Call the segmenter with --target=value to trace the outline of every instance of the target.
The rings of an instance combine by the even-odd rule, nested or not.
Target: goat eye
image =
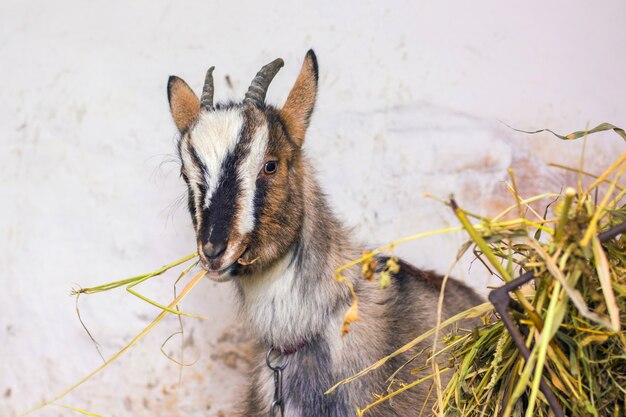
[[[269,161],[265,163],[263,170],[265,174],[269,175],[273,174],[277,171],[278,163],[277,161]]]

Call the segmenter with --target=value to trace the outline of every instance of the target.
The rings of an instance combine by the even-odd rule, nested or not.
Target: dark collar
[[[291,355],[295,353],[307,345],[308,341],[307,340],[303,340],[294,345],[290,345],[280,348],[273,348],[277,351],[280,352],[281,355],[286,356]]]

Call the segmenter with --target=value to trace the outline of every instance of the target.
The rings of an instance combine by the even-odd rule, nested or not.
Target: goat
[[[431,272],[420,270],[403,261],[389,288],[380,291],[376,283],[360,279],[358,270],[345,273],[359,299],[360,319],[343,338],[341,334],[343,318],[351,302],[351,295],[346,285],[335,280],[334,273],[337,268],[360,256],[362,249],[352,241],[350,234],[331,211],[313,173],[312,167],[302,148],[316,100],[318,85],[318,63],[313,51],[309,50],[296,80],[282,109],[264,103],[268,86],[284,62],[280,58],[264,66],[253,80],[242,102],[213,104],[213,66],[207,71],[201,98],[183,80],[173,75],[169,78],[167,91],[172,117],[180,133],[178,144],[182,176],[188,188],[188,204],[196,234],[198,254],[209,278],[219,282],[232,281],[236,288],[242,315],[257,336],[257,366],[252,372],[251,381],[241,415],[250,417],[274,415],[273,396],[275,385],[272,371],[265,366],[268,348],[289,362],[283,371],[282,412],[291,417],[337,417],[354,415],[356,407],[371,402],[373,393],[383,393],[387,387],[386,378],[418,351],[419,347],[389,361],[386,365],[351,384],[342,386],[328,396],[323,393],[336,382],[357,372],[435,325],[441,277]],[[411,416],[427,397],[428,388],[420,386],[372,409],[371,416]],[[478,296],[461,283],[450,279],[447,285],[444,317],[481,302]],[[408,382],[415,378],[406,367],[395,378]]]

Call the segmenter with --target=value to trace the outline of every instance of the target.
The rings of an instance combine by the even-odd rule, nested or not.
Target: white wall
[[[447,208],[422,196],[426,192],[445,198],[452,192],[464,207],[491,215],[511,202],[503,186],[508,166],[515,167],[523,194],[557,190],[575,177],[545,166],[546,161],[577,165],[582,143],[564,143],[546,134],[529,136],[510,131],[497,120],[525,129],[549,127],[564,133],[607,121],[626,126],[624,2],[531,1],[513,5],[500,2],[290,2],[165,1],[45,2],[2,0],[0,10],[0,416],[14,415],[66,388],[101,363],[97,353],[78,322],[69,290],[76,285],[90,286],[153,269],[194,250],[194,239],[185,205],[176,204],[184,189],[172,159],[176,133],[168,112],[165,87],[168,74],[181,75],[199,92],[206,67],[215,65],[217,99],[240,98],[259,67],[280,55],[287,63],[270,88],[268,102],[284,101],[308,47],[316,48],[322,75],[319,100],[306,146],[334,208],[364,242],[374,246],[408,234],[457,224]],[[217,416],[240,400],[236,392],[243,382],[245,345],[238,331],[229,286],[202,282],[182,305],[186,310],[210,316],[206,323],[185,319],[189,339],[185,357],[196,364],[185,369],[179,386],[179,368],[158,351],[163,340],[177,329],[177,320],[170,317],[117,363],[61,401],[106,416]],[[82,298],[81,314],[109,358],[159,312],[121,290]],[[445,271],[466,236],[454,234],[414,242],[397,251],[419,266]],[[587,169],[597,171],[625,149],[623,142],[609,133],[589,138]],[[156,279],[140,288],[145,294],[166,302],[171,296],[173,276]],[[467,262],[455,272],[480,289],[490,280],[477,265],[469,277]],[[72,411],[51,407],[38,412],[39,416],[74,415]],[[235,88],[228,89],[224,76],[229,75]]]

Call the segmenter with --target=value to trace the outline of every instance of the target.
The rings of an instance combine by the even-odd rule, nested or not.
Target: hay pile
[[[459,343],[451,339],[446,342],[453,346],[454,366],[457,371],[443,393],[436,412],[446,416],[551,416],[550,408],[539,388],[541,374],[560,404],[566,416],[626,416],[626,333],[623,326],[626,321],[626,239],[624,234],[600,244],[599,234],[617,226],[626,220],[626,207],[623,202],[626,191],[618,183],[626,168],[625,153],[587,188],[569,189],[559,198],[551,219],[530,209],[531,217],[510,226],[498,226],[483,218],[481,230],[473,228],[460,208],[456,211],[476,246],[480,256],[504,281],[511,281],[517,271],[533,271],[535,283],[514,294],[510,313],[526,337],[526,344],[531,350],[530,361],[525,361],[499,317],[492,312],[483,317],[484,324],[470,333]],[[522,214],[529,208],[512,188]]]
[[[487,303],[447,320],[397,351],[333,387],[355,380],[433,334],[443,340],[446,348],[430,352],[429,360],[418,368],[431,367],[430,376],[378,395],[373,402],[357,411],[361,417],[377,405],[418,384],[430,384],[435,402],[432,415],[453,417],[506,416],[542,417],[547,416],[626,416],[626,229],[622,223],[626,221],[625,188],[619,183],[626,169],[626,152],[600,175],[594,175],[577,168],[559,167],[578,172],[578,186],[557,194],[547,193],[524,199],[519,195],[512,169],[507,186],[516,203],[494,218],[487,218],[464,211],[454,200],[447,202],[457,216],[470,239],[460,252],[472,249],[482,263],[505,282],[510,282],[523,273],[532,274],[531,282],[509,293],[512,300],[506,313],[513,321],[530,351],[529,360],[525,360],[498,313]],[[446,328],[466,318],[480,315],[483,324],[477,328],[458,331],[452,337]],[[406,238],[376,250],[337,271],[361,262],[364,267],[372,255],[391,249],[399,242],[456,229],[448,228]],[[625,131],[612,125],[603,124],[587,132],[576,132],[565,136],[555,135],[562,139],[576,139],[597,131],[612,130],[626,140]],[[553,411],[540,387],[541,379],[553,394],[563,413]],[[454,372],[446,386],[441,386],[439,374]],[[416,414],[428,416],[430,410],[424,410],[421,404],[416,404]],[[607,239],[607,231],[617,228],[622,231]],[[514,219],[506,220],[513,213],[517,214]],[[537,211],[538,203],[543,203],[542,209]]]

